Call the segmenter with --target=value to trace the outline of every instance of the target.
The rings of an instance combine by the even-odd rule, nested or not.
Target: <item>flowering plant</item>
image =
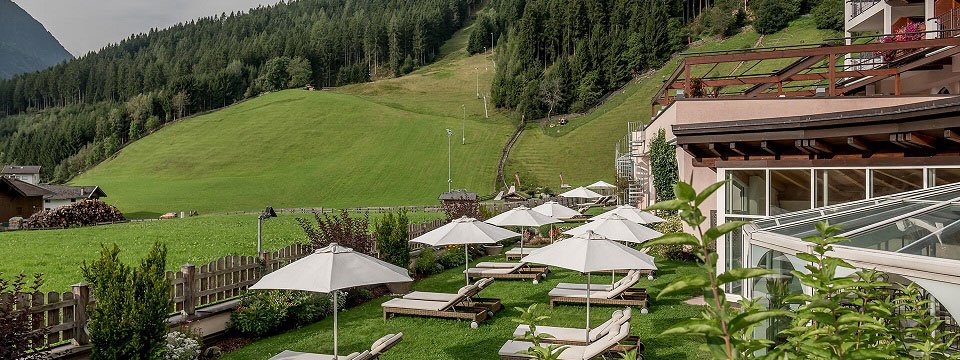
[[[924,38],[925,27],[925,23],[921,22],[910,22],[894,32],[894,34],[885,36],[881,39],[881,43],[916,41]],[[901,51],[893,50],[887,51],[879,51],[875,52],[875,55],[881,58],[886,62],[892,61],[896,59]]]

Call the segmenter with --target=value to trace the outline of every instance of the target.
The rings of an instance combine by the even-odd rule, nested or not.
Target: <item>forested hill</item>
[[[307,85],[332,86],[367,81],[373,78],[403,74],[433,60],[442,44],[467,21],[481,0],[300,0],[254,9],[248,13],[224,14],[134,36],[96,52],[38,73],[20,75],[0,82],[0,114],[9,114],[0,120],[1,163],[17,162],[44,166],[46,180],[64,180],[114,152],[124,144],[167,122],[191,113],[218,108],[264,92]]]
[[[7,78],[17,74],[40,70],[69,59],[74,58],[43,26],[24,10],[10,0],[0,0],[0,79]]]

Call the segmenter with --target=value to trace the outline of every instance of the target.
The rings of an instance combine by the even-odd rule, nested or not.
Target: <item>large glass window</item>
[[[790,273],[795,269],[790,256],[781,252],[754,245],[751,248],[751,265],[756,267],[775,271],[775,273],[752,279],[753,283],[752,297],[761,305],[769,309],[790,310],[795,309],[797,305],[792,305],[787,301],[787,297],[804,292],[799,280]],[[776,340],[778,335],[789,326],[790,318],[783,317],[771,319],[763,323],[757,330],[757,335],[770,340]]]
[[[929,170],[928,180],[929,186],[937,186],[955,183],[960,183],[960,168],[935,168]]]
[[[960,219],[960,205],[950,205],[939,209],[910,216],[862,233],[851,236],[850,241],[847,245],[889,251],[897,251],[907,248],[914,248],[913,253],[934,256],[935,247],[931,248],[930,243],[911,246],[915,242],[929,235],[936,233],[940,234],[935,244],[943,245],[947,244],[955,246],[955,239],[949,239],[949,234],[942,231]]]
[[[882,196],[924,188],[923,177],[923,169],[875,169],[871,171],[873,179],[873,197]]]
[[[827,170],[816,170],[816,207],[820,207],[866,199],[866,169],[829,169]]]
[[[728,233],[725,237],[725,242],[724,262],[726,270],[743,267],[743,250],[744,234],[742,229]],[[742,295],[743,281],[735,281],[727,284],[725,289],[726,293]],[[749,221],[752,219],[736,218],[726,218],[725,222],[736,221]]]
[[[772,216],[811,208],[811,174],[810,170],[774,170],[770,172],[770,215]]]
[[[732,170],[727,172],[727,180],[729,181],[727,185],[727,213],[745,215],[766,215],[766,175],[764,170]]]

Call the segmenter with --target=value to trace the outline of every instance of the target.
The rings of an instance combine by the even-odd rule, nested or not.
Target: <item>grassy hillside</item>
[[[144,222],[59,230],[22,231],[2,233],[0,244],[0,274],[7,278],[11,275],[22,271],[28,273],[43,273],[45,281],[44,289],[63,291],[71,284],[79,283],[83,279],[79,268],[84,261],[92,261],[97,255],[102,245],[117,244],[121,250],[121,259],[129,262],[141,259],[157,240],[168,245],[168,270],[174,270],[187,263],[202,265],[222,256],[231,255],[256,255],[256,215],[207,215],[182,219]],[[263,248],[272,251],[307,239],[297,223],[298,218],[312,219],[312,214],[282,214],[263,223]],[[443,217],[441,213],[409,213],[412,223],[424,222]],[[371,226],[380,215],[370,214]]]
[[[453,186],[483,193],[493,192],[493,181],[499,152],[513,128],[501,115],[491,120],[482,119],[482,101],[476,99],[474,65],[485,62],[485,56],[466,57],[463,52],[450,50],[442,61],[402,78],[349,87],[338,91],[309,91],[291,90],[266,95],[208,114],[176,123],[128,146],[116,156],[72,181],[76,184],[98,184],[109,194],[106,200],[132,216],[151,217],[168,211],[191,210],[209,212],[260,208],[268,204],[278,207],[320,206],[327,207],[432,204],[447,187],[447,129],[453,129]],[[462,50],[467,32],[463,30],[449,46]],[[482,70],[481,83],[489,85],[492,69]],[[468,118],[464,125],[461,103],[467,105]],[[466,145],[461,145],[461,128],[465,127]]]
[[[626,134],[626,123],[632,121],[649,121],[651,113],[649,102],[661,85],[680,62],[675,58],[653,74],[637,79],[628,85],[608,102],[586,115],[572,119],[566,126],[542,129],[537,125],[530,125],[512,151],[507,170],[509,174],[520,173],[521,179],[556,188],[559,184],[559,174],[563,173],[565,182],[574,185],[586,185],[598,180],[613,181],[615,176],[613,162],[616,142]],[[811,43],[817,43],[826,38],[835,37],[836,33],[816,29],[813,18],[805,17],[794,21],[787,29],[775,34],[764,36],[761,46],[772,46]],[[760,37],[756,32],[749,31],[721,41],[711,40],[688,50],[692,52],[753,47]],[[725,64],[714,69],[711,75],[728,75],[735,70],[737,64]],[[767,61],[754,68],[751,72],[771,71],[784,64]]]

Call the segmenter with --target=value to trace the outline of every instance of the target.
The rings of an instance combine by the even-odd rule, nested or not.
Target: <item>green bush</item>
[[[700,24],[696,24],[691,28],[698,29],[710,35],[725,37],[731,36],[736,34],[740,28],[744,26],[746,15],[740,6],[740,2],[736,0],[723,0],[717,2],[712,6],[704,11],[698,20]]]
[[[676,157],[676,147],[666,142],[665,129],[660,129],[651,144],[650,155],[650,160],[656,198],[658,202],[672,199],[675,197],[673,189],[678,180],[678,167]]]
[[[422,276],[429,275],[437,272],[437,258],[435,253],[433,249],[427,246],[420,254],[416,261],[416,273]]]
[[[692,253],[692,247],[679,244],[667,244],[651,247],[650,252],[664,258],[676,261],[696,261],[696,255]],[[654,225],[654,229],[662,234],[677,233],[683,232],[683,223],[679,215],[671,215],[663,217],[665,221]]]
[[[231,316],[230,328],[240,333],[259,337],[275,333],[288,328],[316,322],[331,313],[332,307],[329,296],[320,294],[298,291],[273,290],[265,291],[251,291],[246,294],[235,312]]]
[[[166,347],[167,319],[172,307],[169,295],[170,284],[165,275],[167,248],[157,242],[136,269],[119,261],[119,249],[115,244],[112,248],[102,247],[100,258],[90,263],[84,262],[81,268],[85,279],[90,285],[92,290],[96,295],[96,306],[90,309],[89,331],[93,348],[91,359],[128,359],[141,360],[156,359],[162,357]]]
[[[396,214],[389,213],[384,216],[376,223],[374,232],[376,240],[379,257],[386,262],[405,268],[409,268],[408,228],[409,220],[405,212],[401,211]]]
[[[812,13],[818,29],[825,29],[839,31],[843,31],[845,26],[843,17],[844,13],[843,4],[843,0],[822,0],[817,6],[813,8]]]
[[[452,246],[442,255],[437,259],[437,263],[445,269],[449,269],[463,267],[465,262],[462,246]]]
[[[756,0],[750,4],[753,9],[755,17],[753,26],[756,31],[761,34],[771,34],[786,28],[792,20],[796,19],[800,14],[800,1],[796,0]]]

